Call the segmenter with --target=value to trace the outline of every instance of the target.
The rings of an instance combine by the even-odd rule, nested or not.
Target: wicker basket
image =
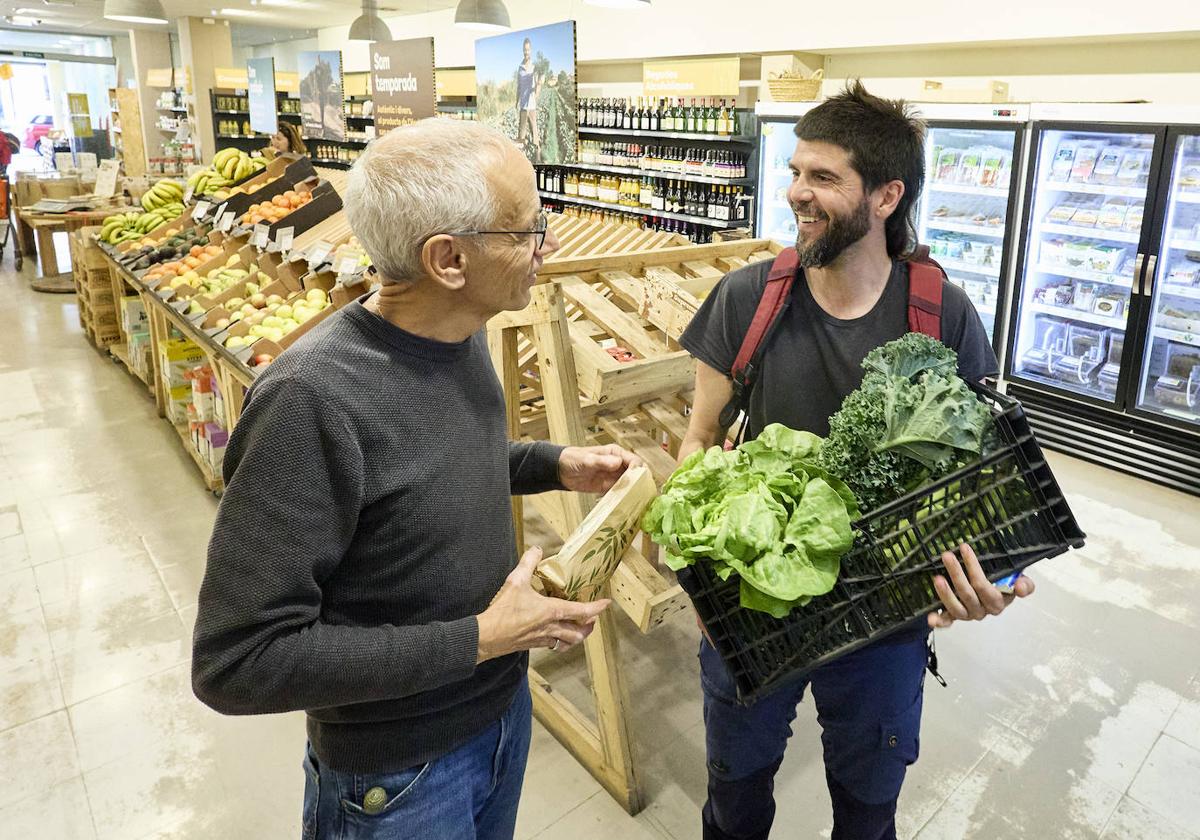
[[[823,76],[823,69],[818,69],[809,79],[791,78],[768,78],[768,87],[774,100],[791,102],[810,101],[817,99],[820,93]]]

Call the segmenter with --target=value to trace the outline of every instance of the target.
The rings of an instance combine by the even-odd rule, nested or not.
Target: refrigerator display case
[[[1129,105],[1032,105],[1028,172],[1005,367],[1009,393],[1021,400],[1043,445],[1200,495],[1200,143],[1200,109]]]
[[[1173,133],[1167,145],[1170,166],[1166,192],[1167,198],[1161,234],[1161,248],[1148,266],[1146,282],[1151,284],[1149,291],[1149,323],[1137,389],[1138,408],[1149,413],[1182,422],[1200,430],[1200,128],[1195,134]]]
[[[796,138],[793,130],[797,120],[820,102],[795,103],[761,102],[755,107],[759,126],[758,147],[759,182],[757,189],[758,204],[756,218],[758,226],[755,235],[773,240],[785,246],[795,246],[798,233],[795,216],[787,201],[787,192],[792,180],[789,162],[795,150]]]
[[[1023,133],[1028,117],[1028,105],[916,105],[928,124],[926,143],[926,182],[918,210],[918,240],[929,247],[932,257],[940,263],[951,281],[967,292],[998,352],[1002,341],[1003,312],[1014,249],[1019,185],[1022,170]]]

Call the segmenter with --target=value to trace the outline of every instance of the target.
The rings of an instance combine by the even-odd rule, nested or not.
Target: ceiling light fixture
[[[651,0],[583,0],[587,4],[602,7],[624,9],[643,9],[648,8],[651,4]]]
[[[374,0],[363,0],[362,9],[362,14],[352,22],[348,35],[349,40],[379,42],[392,40],[391,32],[385,22],[376,14],[377,6]]]
[[[161,0],[104,0],[103,15],[104,19],[133,23],[158,24],[167,24],[168,20],[164,11]]]
[[[214,15],[221,17],[257,17],[263,14],[262,12],[251,10],[232,8],[223,8],[213,12]]]
[[[501,0],[460,0],[456,10],[455,25],[464,28],[482,31],[498,32],[511,30],[510,18],[508,11]]]

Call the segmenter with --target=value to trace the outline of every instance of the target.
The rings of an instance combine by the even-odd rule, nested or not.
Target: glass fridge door
[[[994,336],[998,305],[1002,296],[1001,273],[1008,222],[1011,176],[1017,133],[1011,129],[965,128],[930,126],[926,143],[927,182],[919,210],[918,241],[930,247],[931,255],[945,268],[948,278],[967,292],[982,320],[990,338]]]
[[[1200,136],[1180,135],[1172,155],[1172,169],[1161,251],[1154,274],[1150,320],[1138,394],[1138,408],[1200,425]]]
[[[1108,403],[1116,403],[1126,328],[1156,134],[1078,129],[1042,130],[1037,150],[1029,232],[1017,299],[1016,326],[1011,353],[1011,370],[1016,378],[1046,384]]]
[[[759,145],[758,230],[758,236],[772,239],[785,246],[796,245],[797,230],[795,216],[787,201],[787,192],[792,180],[789,162],[795,150],[796,138],[793,129],[796,120],[789,118],[775,121],[765,117],[761,121]]]

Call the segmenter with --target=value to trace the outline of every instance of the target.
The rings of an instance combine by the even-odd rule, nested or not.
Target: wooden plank
[[[644,358],[653,358],[667,351],[666,344],[646,331],[645,325],[637,318],[623,311],[588,285],[580,282],[563,282],[563,293],[587,313],[589,319],[603,327],[620,343]]]
[[[714,263],[717,268],[727,273],[744,267],[749,264],[745,259],[735,256],[728,256],[715,258]]]
[[[759,250],[750,254],[746,259],[751,263],[774,259],[775,254],[768,250]]]
[[[667,281],[682,289],[698,299],[702,295],[708,294],[723,275],[700,277],[683,277],[668,267],[662,266],[646,268],[646,277],[652,276],[658,279]]]
[[[768,251],[777,245],[769,240],[741,240],[734,242],[715,244],[674,246],[656,249],[648,249],[624,254],[600,256],[566,260],[558,264],[548,261],[540,274],[544,276],[563,274],[579,274],[603,270],[623,270],[635,275],[641,273],[647,266],[662,265],[675,265],[692,260],[712,260],[722,256],[737,256],[745,258],[756,251]]]
[[[573,323],[568,325],[568,331],[572,341],[572,346],[577,374],[576,379],[579,390],[593,399],[597,399],[604,389],[604,375],[620,368],[622,363],[618,362],[610,355],[579,325]]]
[[[638,455],[652,472],[657,483],[661,486],[676,469],[676,460],[664,451],[659,443],[651,438],[633,422],[627,419],[616,419],[602,416],[598,420],[601,427],[612,436],[615,442]]]
[[[682,263],[681,267],[684,276],[688,278],[709,279],[714,279],[718,280],[724,276],[724,272],[707,262],[699,261],[689,261]]]
[[[654,359],[620,363],[616,369],[602,374],[599,393],[590,396],[598,402],[607,403],[634,398],[644,399],[688,387],[694,383],[695,363],[691,356],[684,350]]]
[[[641,404],[640,408],[670,437],[678,444],[683,440],[686,435],[689,423],[687,419],[678,411],[673,408],[665,401],[661,399],[657,399]]]
[[[637,549],[631,546],[626,552],[610,583],[610,591],[613,598],[627,613],[641,632],[647,632],[660,625],[671,615],[690,607],[690,601],[677,584],[668,583],[663,577]]]

